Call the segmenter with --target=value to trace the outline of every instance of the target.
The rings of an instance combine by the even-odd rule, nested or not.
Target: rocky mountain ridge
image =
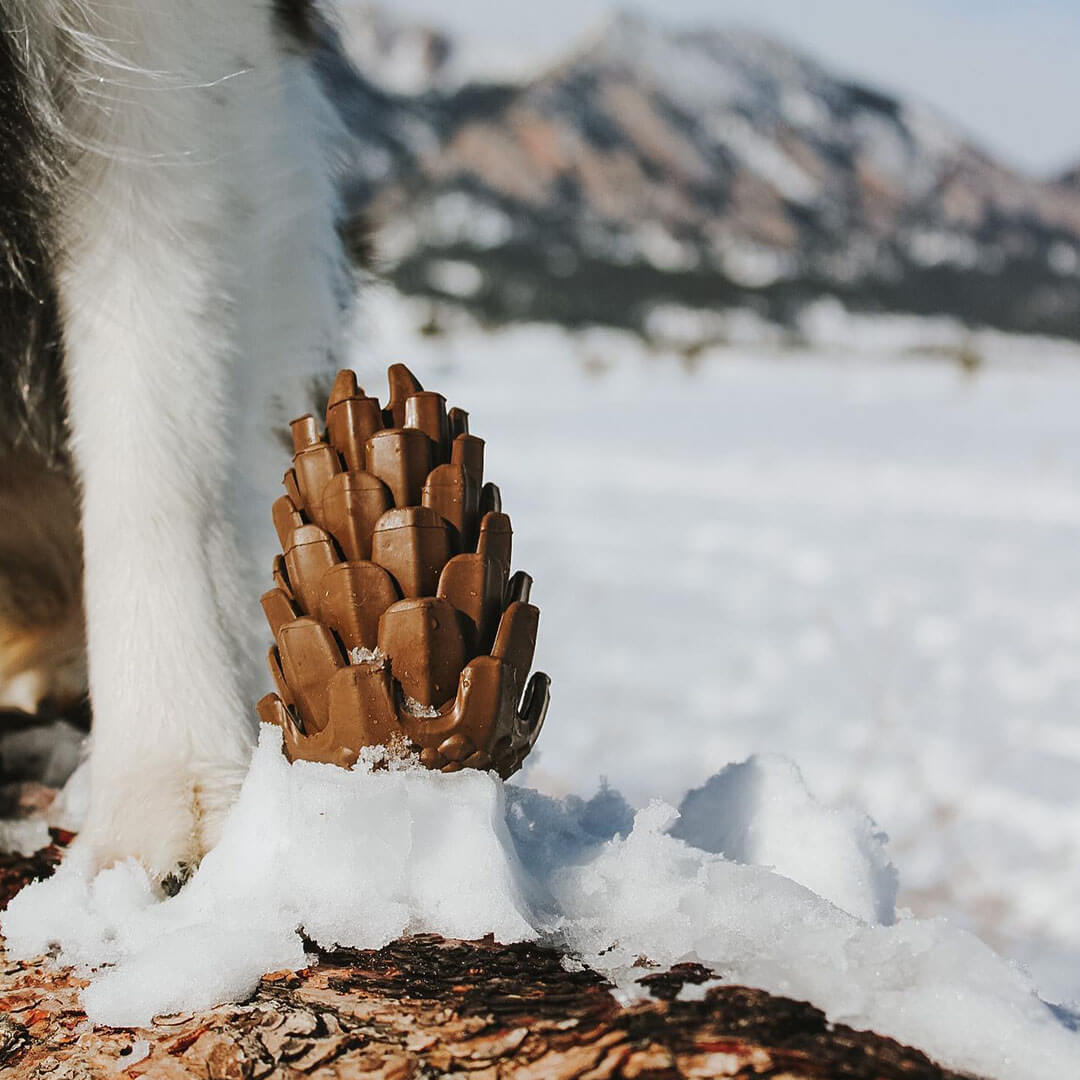
[[[350,182],[351,205],[372,222],[382,265],[402,292],[450,300],[493,322],[543,318],[572,326],[596,323],[647,330],[652,311],[673,307],[702,311],[747,308],[772,321],[791,322],[807,302],[832,295],[854,310],[941,314],[1000,329],[1080,336],[1080,183],[1028,178],[1000,164],[934,111],[834,75],[812,59],[764,35],[744,29],[674,29],[634,16],[618,13],[562,57],[514,81],[470,78],[464,49],[445,33],[394,22],[378,7],[348,5],[337,32],[355,70],[334,57],[327,73],[354,137]]]

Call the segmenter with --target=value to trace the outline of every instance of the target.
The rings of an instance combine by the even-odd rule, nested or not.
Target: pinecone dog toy
[[[358,388],[354,372],[339,372],[328,400],[325,434],[311,415],[293,421],[294,464],[284,477],[286,492],[273,506],[273,521],[284,552],[274,561],[274,588],[261,599],[275,641],[267,659],[277,690],[258,702],[260,719],[281,725],[288,757],[352,767],[364,747],[386,746],[399,755],[415,754],[426,767],[452,773],[462,768],[495,769],[505,778],[517,771],[537,739],[548,708],[550,679],[539,672],[529,679],[540,613],[529,601],[532,579],[522,571],[510,576],[512,530],[497,487],[483,480],[484,442],[468,432],[468,414],[423,388],[404,365],[389,369],[390,399],[385,408]]]

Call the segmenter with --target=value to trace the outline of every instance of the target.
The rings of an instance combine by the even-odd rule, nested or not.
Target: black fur
[[[53,463],[62,457],[64,423],[61,336],[49,241],[50,195],[57,173],[58,156],[46,122],[36,109],[25,57],[17,49],[21,38],[12,32],[11,17],[0,2],[0,450],[31,447]]]
[[[273,0],[274,15],[279,26],[293,41],[305,47],[311,47],[316,42],[316,16],[314,8],[314,0]]]

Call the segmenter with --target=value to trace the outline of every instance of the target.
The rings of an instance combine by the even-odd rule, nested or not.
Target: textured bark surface
[[[157,1017],[151,1029],[94,1029],[77,1001],[83,983],[69,972],[41,965],[12,963],[0,952],[0,1074],[23,1080],[146,1076],[152,1080],[195,1077],[213,1080],[283,1080],[302,1077],[378,1080],[460,1077],[475,1080],[605,1080],[609,1078],[757,1077],[781,1080],[958,1080],[918,1052],[879,1036],[827,1024],[823,1014],[810,1006],[741,987],[711,987],[699,1001],[677,1000],[684,987],[704,984],[712,973],[694,964],[663,972],[643,972],[642,982],[657,999],[623,1009],[600,977],[566,962],[557,953],[527,945],[452,942],[416,936],[375,952],[324,953],[309,971],[266,976],[250,1002],[199,1013]],[[24,882],[49,873],[61,855],[59,845],[31,859],[0,855],[0,908]]]

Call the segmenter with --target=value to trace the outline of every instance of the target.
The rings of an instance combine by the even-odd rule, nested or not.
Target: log
[[[77,993],[86,984],[72,973],[46,963],[12,963],[0,950],[0,1072],[16,1080],[146,1076],[152,1080],[295,1080],[307,1076],[323,1080],[417,1080],[442,1076],[477,1080],[587,1080],[754,1077],[782,1080],[961,1080],[917,1051],[877,1035],[827,1023],[824,1013],[809,1005],[739,986],[713,986],[698,1000],[682,1000],[684,989],[714,980],[712,971],[688,963],[663,972],[644,969],[640,982],[653,999],[623,1008],[601,977],[553,951],[532,945],[450,941],[417,935],[372,952],[323,952],[310,970],[266,975],[250,1002],[195,1013],[156,1017],[152,1027],[143,1029],[94,1028],[81,1010]],[[0,856],[0,910],[24,883],[53,872],[68,837],[56,833],[54,846],[31,858]]]

